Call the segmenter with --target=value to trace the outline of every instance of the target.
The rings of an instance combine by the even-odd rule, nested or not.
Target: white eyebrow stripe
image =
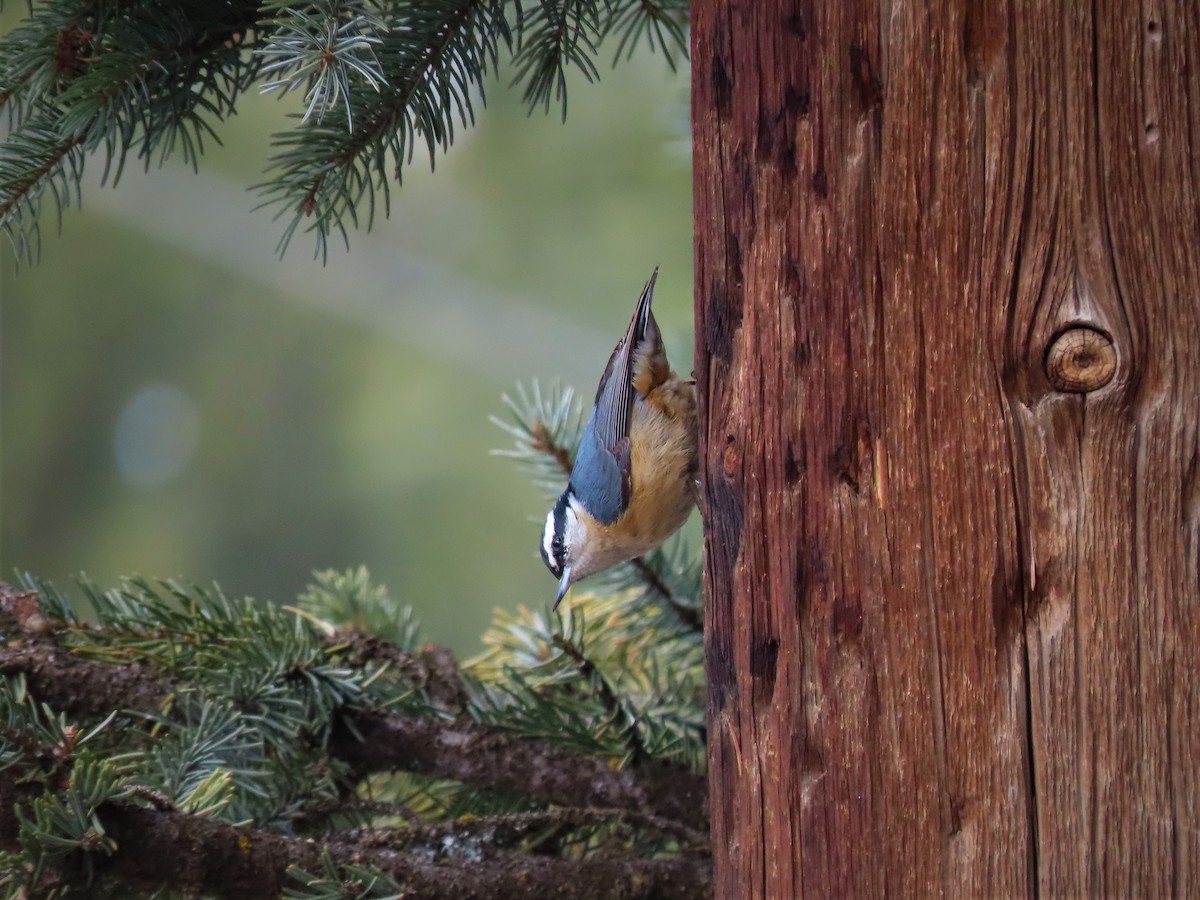
[[[552,562],[555,562],[555,557],[553,551],[554,527],[554,513],[553,508],[548,515],[544,528],[543,539],[543,547],[546,558]]]

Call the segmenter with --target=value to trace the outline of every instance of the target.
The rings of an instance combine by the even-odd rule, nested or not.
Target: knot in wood
[[[729,435],[723,455],[723,471],[726,477],[732,477],[737,469],[739,458],[734,441],[733,437]]]
[[[1047,350],[1045,360],[1045,367],[1048,378],[1056,390],[1071,393],[1085,393],[1097,390],[1109,383],[1115,374],[1117,363],[1116,351],[1111,338],[1100,330],[1087,326],[1073,326],[1057,334]]]

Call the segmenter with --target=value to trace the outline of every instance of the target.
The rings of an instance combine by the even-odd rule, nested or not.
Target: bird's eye
[[[570,487],[560,498],[548,517],[542,550],[547,564],[558,578],[565,567],[568,553],[566,543],[566,534],[568,530],[568,509],[570,498]]]

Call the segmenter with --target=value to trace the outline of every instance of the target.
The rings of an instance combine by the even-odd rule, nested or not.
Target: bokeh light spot
[[[197,406],[181,389],[171,384],[155,383],[139,388],[124,407],[117,421],[114,433],[114,454],[117,471],[126,482],[142,487],[156,487],[170,482],[181,474],[193,456],[199,439],[200,421]]]

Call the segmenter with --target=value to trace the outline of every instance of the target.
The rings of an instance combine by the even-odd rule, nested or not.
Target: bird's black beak
[[[552,609],[557,609],[570,586],[571,580],[571,571],[569,566],[565,566],[563,570],[556,594]]]

